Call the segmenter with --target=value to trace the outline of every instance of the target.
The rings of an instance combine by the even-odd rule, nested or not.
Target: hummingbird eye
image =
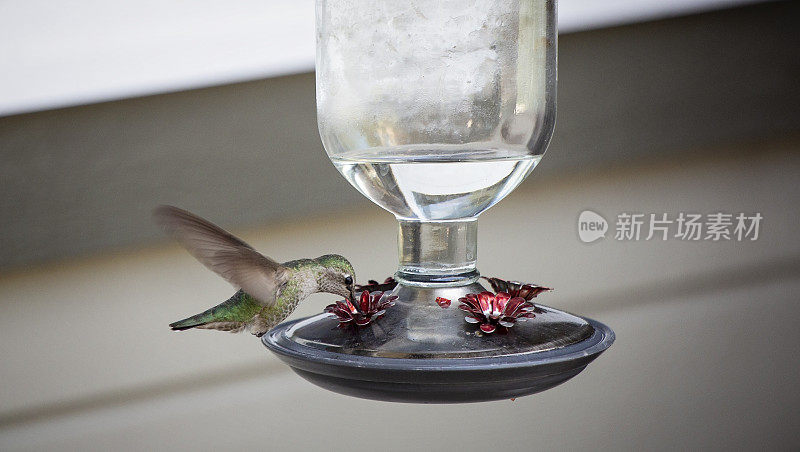
[[[349,285],[353,284],[353,280],[351,276],[349,276],[349,275],[345,277],[345,284],[349,286]]]

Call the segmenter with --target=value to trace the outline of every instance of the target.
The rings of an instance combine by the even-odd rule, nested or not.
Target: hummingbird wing
[[[290,271],[284,266],[254,250],[250,245],[214,224],[187,211],[171,206],[159,206],[154,212],[154,218],[165,230],[170,235],[178,241],[197,259],[207,267],[221,276],[229,282],[254,297],[263,305],[272,305],[275,301],[277,289],[289,279]]]

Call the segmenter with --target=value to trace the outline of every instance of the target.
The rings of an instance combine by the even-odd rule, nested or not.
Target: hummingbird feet
[[[269,326],[264,318],[257,316],[253,321],[250,327],[250,332],[257,337],[261,337],[269,331]]]

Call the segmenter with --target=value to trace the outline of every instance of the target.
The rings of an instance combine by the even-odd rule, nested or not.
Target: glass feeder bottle
[[[512,191],[533,170],[546,150],[555,123],[556,61],[555,2],[538,0],[317,0],[317,78],[316,82],[319,132],[329,157],[346,179],[366,197],[395,215],[399,222],[399,267],[396,276],[401,284],[419,286],[462,286],[477,281],[477,217]]]

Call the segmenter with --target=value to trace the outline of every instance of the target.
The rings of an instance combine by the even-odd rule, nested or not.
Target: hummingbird
[[[324,292],[346,297],[352,302],[354,298],[355,272],[350,262],[341,255],[328,254],[312,259],[299,259],[280,263],[260,253],[240,239],[208,221],[187,211],[171,206],[161,205],[153,212],[154,219],[191,254],[200,262],[239,289],[234,295],[227,300],[201,313],[170,324],[171,330],[185,330],[193,328],[210,329],[232,332],[240,332],[247,329],[255,336],[260,337],[291,314],[299,303],[313,293]]]

